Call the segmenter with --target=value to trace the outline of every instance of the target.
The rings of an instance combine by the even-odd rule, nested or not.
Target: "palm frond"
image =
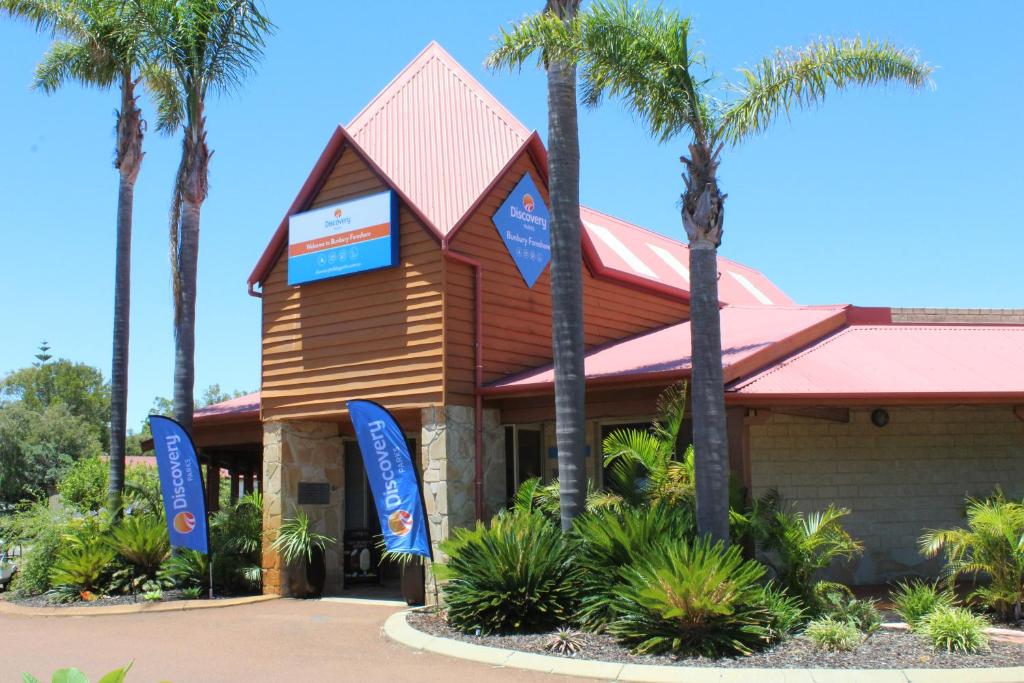
[[[551,11],[546,11],[528,16],[509,29],[502,28],[494,41],[497,45],[485,60],[485,67],[496,70],[518,70],[532,55],[537,55],[538,66],[544,66],[553,61],[569,64],[575,64],[581,52],[580,24],[577,17],[565,22]]]
[[[830,38],[818,40],[799,50],[790,49],[780,50],[763,60],[752,69],[740,69],[744,81],[734,87],[739,96],[723,110],[718,137],[734,144],[767,129],[781,113],[788,117],[792,108],[807,108],[822,102],[830,89],[843,90],[855,85],[871,85],[881,83],[901,83],[916,89],[927,86],[933,67],[921,61],[914,52],[896,47],[890,43],[857,38],[836,40]]]
[[[664,141],[688,129],[700,140],[706,140],[706,133],[710,127],[712,111],[703,91],[708,79],[696,79],[692,72],[695,67],[703,65],[703,56],[689,47],[690,21],[674,11],[630,4],[625,0],[612,0],[596,3],[580,16],[583,57],[580,62],[583,101],[589,106],[597,106],[605,96],[620,97],[627,108],[643,122],[655,136]]]
[[[34,77],[33,87],[49,94],[58,90],[69,80],[92,84],[102,87],[107,87],[113,84],[119,73],[108,60],[97,61],[93,52],[86,45],[64,41],[57,41],[50,48],[37,66]]]
[[[156,63],[147,63],[141,68],[140,75],[154,99],[157,107],[157,130],[166,133],[171,133],[179,128],[184,119],[184,105],[181,93],[174,72],[168,69],[164,65]]]

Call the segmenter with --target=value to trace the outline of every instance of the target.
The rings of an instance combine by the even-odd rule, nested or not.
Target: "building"
[[[249,278],[250,292],[262,300],[262,392],[197,411],[194,435],[206,459],[259,480],[265,499],[265,528],[273,529],[301,503],[322,532],[347,541],[328,550],[328,589],[342,588],[350,551],[372,533],[375,517],[344,401],[356,398],[374,399],[396,414],[419,458],[433,542],[502,508],[518,481],[555,473],[549,286],[542,220],[546,214],[546,152],[536,132],[529,131],[436,43],[432,43],[347,125],[334,132]],[[719,262],[724,364],[732,470],[755,497],[771,487],[808,510],[834,502],[854,510],[847,528],[865,542],[866,554],[838,576],[853,583],[871,583],[935,568],[916,553],[921,529],[958,523],[964,494],[983,495],[999,484],[1012,495],[1024,494],[1024,311],[953,311],[797,305],[762,273],[724,258]],[[685,244],[582,206],[588,453],[591,477],[601,485],[601,438],[617,425],[647,424],[660,391],[689,374],[688,257]],[[263,557],[267,592],[289,592],[287,570],[269,548]],[[311,230],[351,220],[363,227],[338,241]]]

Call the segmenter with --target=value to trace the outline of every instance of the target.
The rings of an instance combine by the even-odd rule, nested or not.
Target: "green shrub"
[[[928,530],[919,540],[922,554],[931,557],[945,550],[946,562],[945,572],[950,581],[964,575],[988,577],[988,583],[977,588],[969,597],[981,602],[1004,618],[1019,620],[1024,616],[1024,552],[1024,504],[1006,500],[998,491],[993,497],[984,500],[968,499],[966,507],[967,529]]]
[[[170,544],[165,521],[160,517],[149,515],[135,515],[122,518],[110,531],[110,544],[117,554],[135,568],[135,576],[144,581],[153,579],[170,552]]]
[[[707,538],[690,542],[667,542],[653,547],[621,570],[620,584],[615,588],[620,597],[616,605],[616,618],[606,629],[638,653],[668,653],[714,657],[731,654],[746,654],[769,641],[771,635],[766,625],[770,619],[760,603],[762,593],[759,582],[766,570],[758,562],[743,559],[738,545],[725,550],[721,543],[712,544]]]
[[[784,590],[770,583],[762,589],[757,601],[762,607],[766,614],[765,626],[768,631],[769,641],[776,642],[796,631],[806,621],[806,611],[800,599],[786,594]]]
[[[65,546],[61,550],[51,571],[50,585],[70,587],[79,593],[97,591],[102,587],[104,578],[108,575],[115,553],[103,539],[95,538],[83,541],[72,536],[66,536]]]
[[[186,600],[194,600],[201,599],[204,595],[202,588],[196,587],[191,587],[182,589],[181,594],[182,598]]]
[[[911,629],[915,629],[924,617],[938,607],[953,607],[956,603],[956,597],[952,591],[948,589],[940,590],[937,582],[926,582],[918,580],[907,582],[898,582],[890,596],[895,610],[908,625]]]
[[[176,548],[171,556],[165,561],[160,570],[160,576],[167,580],[175,586],[186,590],[194,588],[201,589],[207,585],[209,568],[207,556],[195,550],[184,548]]]
[[[540,512],[526,513],[501,513],[492,519],[489,527],[478,523],[474,529],[457,529],[452,538],[441,543],[441,548],[450,558],[442,574],[449,579],[444,588],[448,622],[455,628],[468,633],[514,632],[543,630],[567,622],[573,617],[578,593],[578,571],[572,563],[572,544],[562,532]]]
[[[861,632],[850,623],[830,617],[825,617],[809,622],[804,634],[820,649],[828,651],[837,651],[842,652],[854,650],[863,640]]]
[[[64,514],[49,509],[47,503],[35,503],[20,508],[15,514],[0,518],[0,534],[9,544],[22,546],[24,555],[18,559],[18,570],[9,588],[17,595],[28,596],[41,594],[50,589],[50,573],[62,546],[68,519]]]
[[[617,595],[616,586],[619,570],[652,545],[668,539],[687,540],[695,536],[695,523],[691,510],[685,507],[656,503],[646,507],[596,510],[576,518],[573,535],[578,541],[576,561],[581,571],[580,609],[576,620],[587,629],[599,630],[612,619]]]
[[[849,559],[861,552],[862,544],[851,536],[842,526],[842,519],[850,514],[850,510],[829,505],[824,511],[805,514],[792,506],[784,506],[777,493],[772,492],[756,502],[749,516],[747,530],[766,554],[766,559],[774,570],[778,581],[788,594],[801,597],[809,607],[813,604],[813,576],[816,571],[826,568],[836,559]]]
[[[107,500],[107,487],[109,464],[98,457],[87,457],[76,461],[63,475],[58,483],[57,488],[62,504],[84,513],[99,511],[105,507]]]
[[[823,581],[816,584],[813,592],[815,600],[815,610],[818,615],[832,618],[849,624],[864,634],[870,635],[880,628],[882,621],[881,615],[874,600],[857,599],[847,587],[841,584]]]
[[[984,617],[972,613],[965,608],[941,606],[935,608],[919,622],[919,632],[930,640],[935,649],[943,649],[951,653],[974,653],[988,650],[988,636],[985,630],[990,624]]]

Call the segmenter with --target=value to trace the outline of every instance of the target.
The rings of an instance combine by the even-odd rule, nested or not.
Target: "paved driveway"
[[[318,683],[322,681],[477,683],[579,681],[583,680],[502,669],[414,651],[386,640],[380,632],[385,619],[399,608],[388,606],[280,599],[252,605],[178,612],[88,617],[36,617],[0,616],[0,683],[21,683],[21,672],[30,672],[48,682],[51,671],[62,666],[78,666],[95,681],[102,673],[134,660],[128,683],[154,683],[167,680],[173,683],[276,682]]]

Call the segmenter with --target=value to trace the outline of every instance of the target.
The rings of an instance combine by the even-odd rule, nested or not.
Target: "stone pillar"
[[[472,527],[476,524],[475,503],[475,441],[473,408],[464,406],[436,406],[422,410],[421,457],[423,492],[435,559],[443,563],[446,558],[438,547],[440,542],[448,538],[453,530],[460,527]],[[484,512],[487,520],[506,504],[504,433],[497,410],[484,410]],[[432,581],[428,567],[428,602],[433,602]]]
[[[264,497],[264,529],[268,536],[263,548],[264,594],[292,595],[303,588],[305,580],[301,567],[284,566],[279,554],[270,549],[270,542],[283,519],[293,517],[297,508],[298,482],[330,483],[330,500],[328,505],[303,505],[302,509],[310,518],[313,530],[337,540],[326,548],[327,577],[325,593],[338,592],[343,586],[342,541],[344,526],[344,473],[342,440],[336,423],[296,421],[288,422],[271,421],[264,423],[262,489]]]

